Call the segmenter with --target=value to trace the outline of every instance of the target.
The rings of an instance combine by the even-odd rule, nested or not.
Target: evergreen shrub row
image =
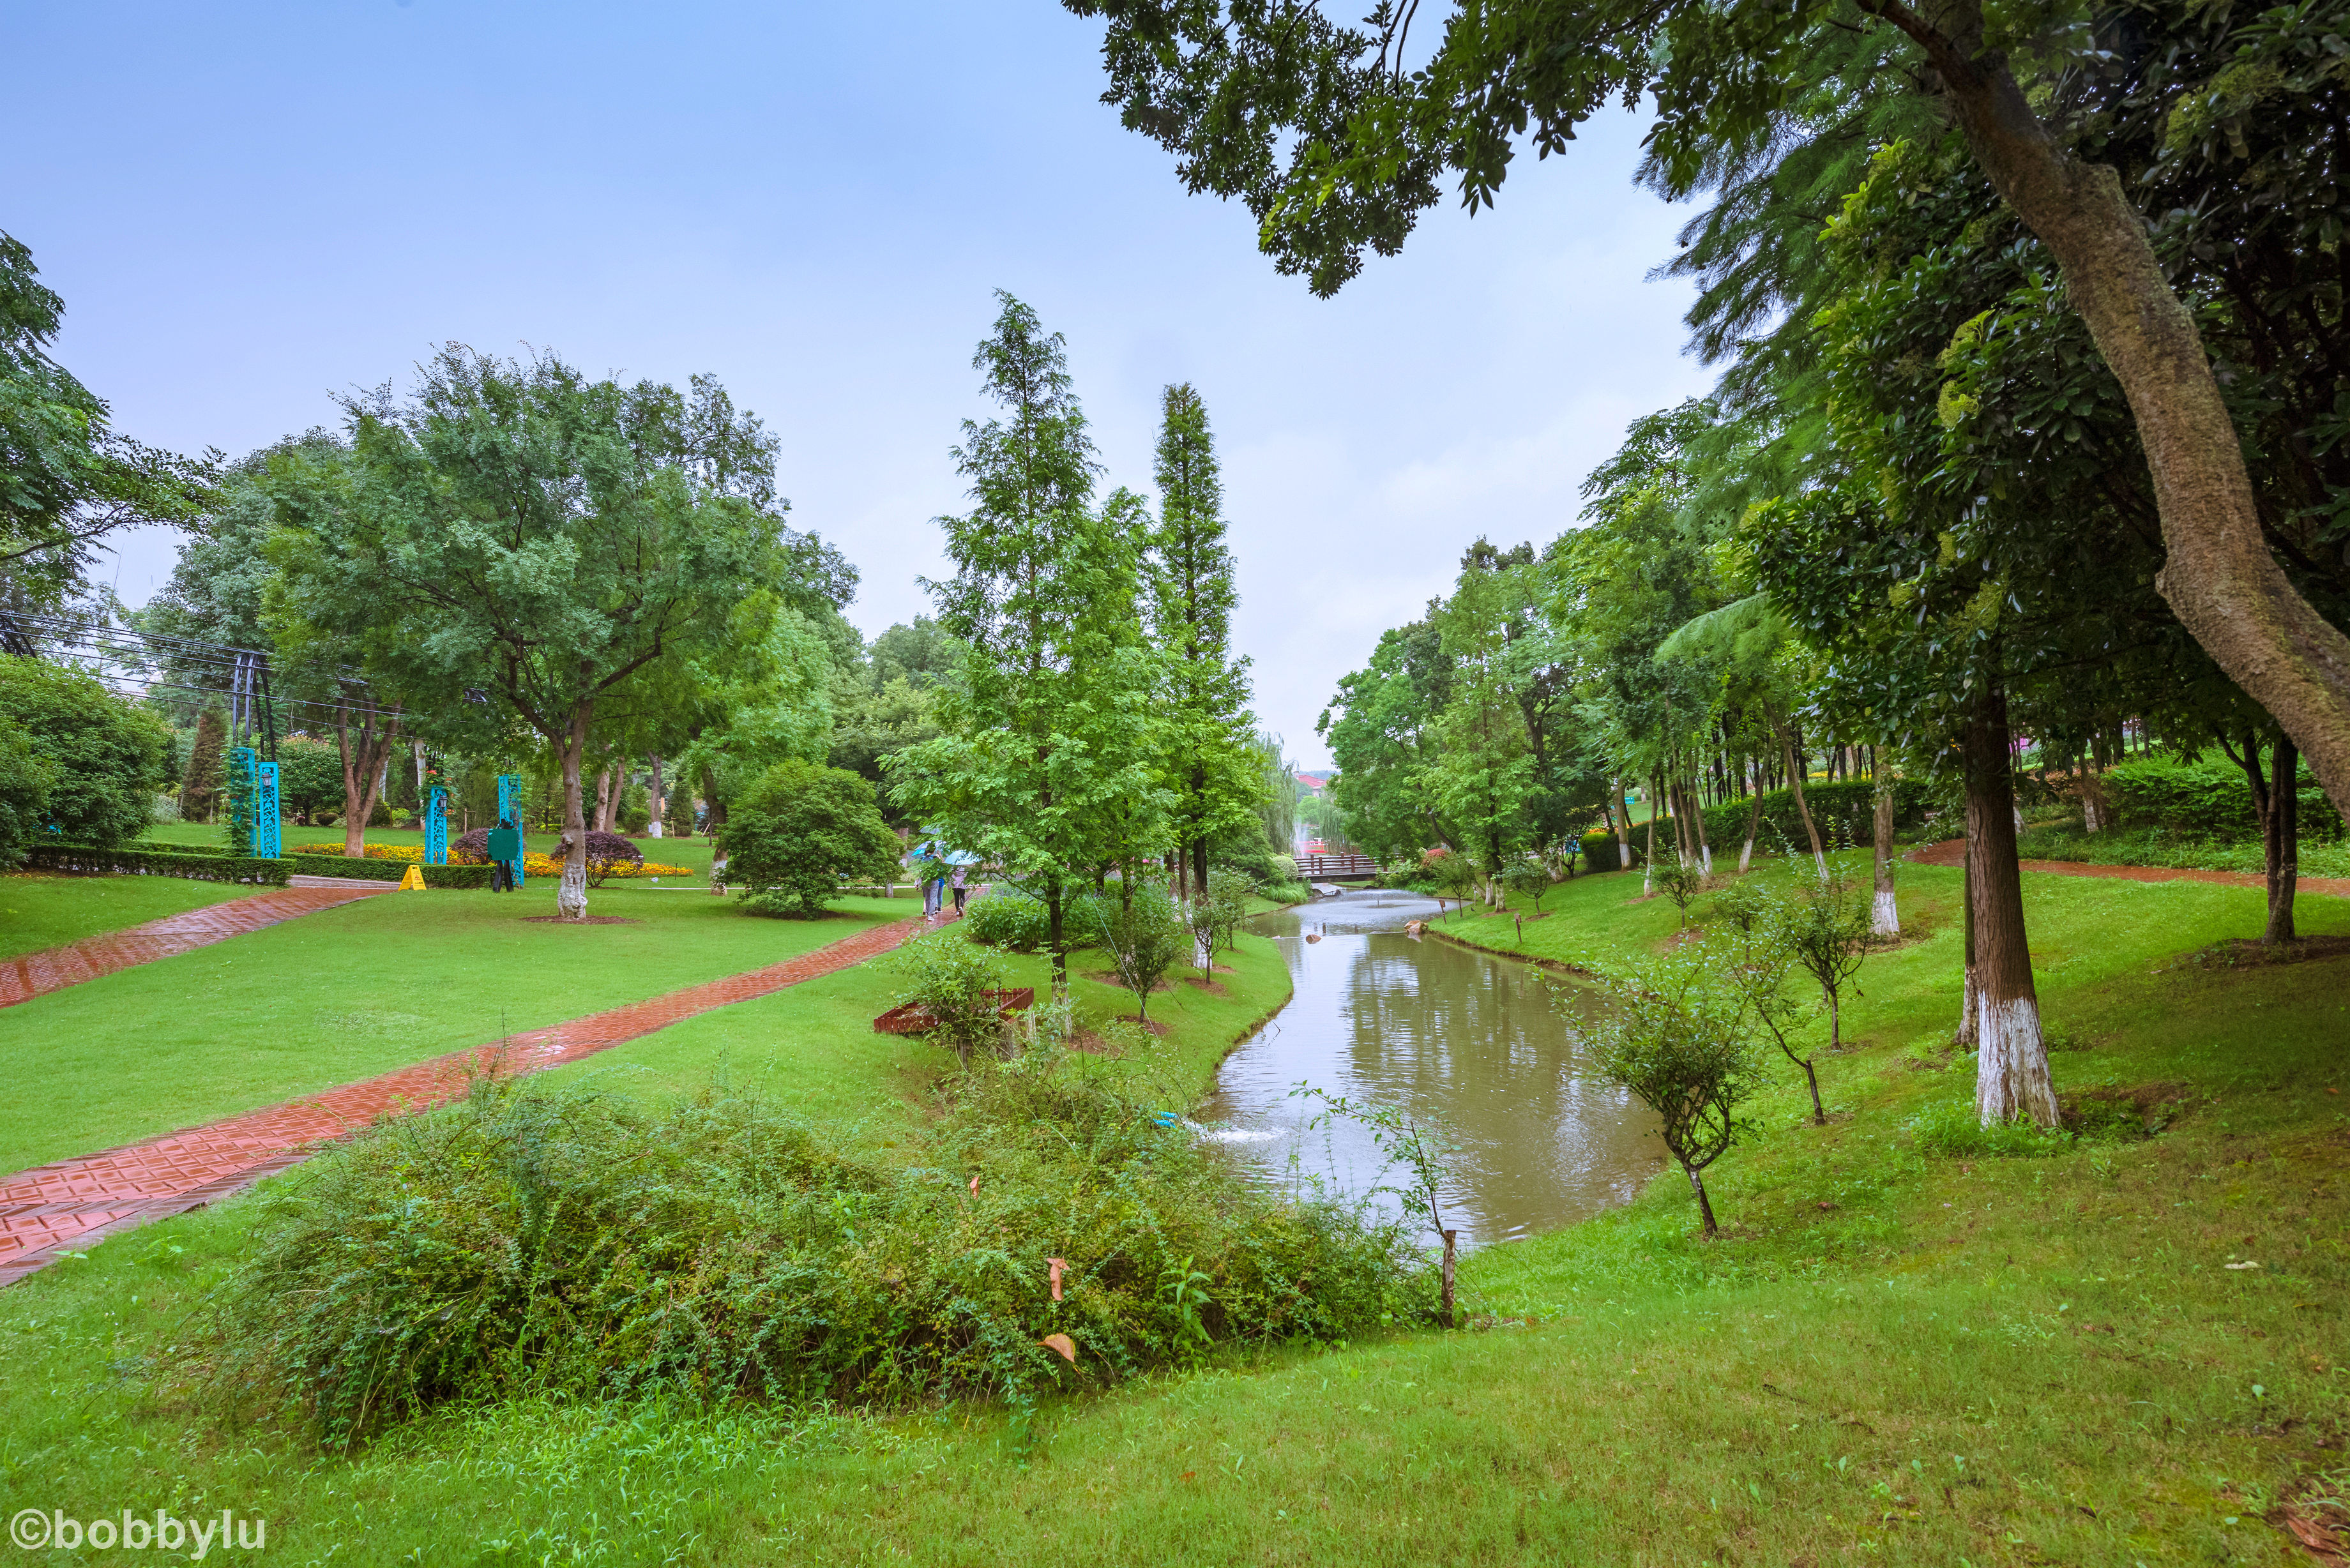
[[[36,844],[28,848],[26,868],[86,875],[154,875],[224,882],[286,886],[295,867],[293,861],[232,856],[213,850],[188,853],[126,848],[102,848],[58,844]]]
[[[2103,784],[2120,826],[2159,827],[2208,837],[2238,838],[2257,836],[2260,825],[2245,774],[2224,755],[2206,756],[2191,763],[2167,756],[2144,757],[2116,766],[2103,774]],[[2298,772],[2299,825],[2303,835],[2330,836],[2340,833],[2340,821],[2305,766]]]

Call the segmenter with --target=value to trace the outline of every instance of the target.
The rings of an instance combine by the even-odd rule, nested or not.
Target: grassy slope
[[[2149,1563],[2288,1559],[2266,1511],[2313,1472],[2344,1468],[2345,1249],[2343,1217],[2350,960],[2231,970],[2162,962],[2257,920],[2252,893],[2044,878],[2027,885],[2049,1011],[2091,1047],[2055,1057],[2061,1086],[2168,1080],[2194,1086],[2189,1114],[2157,1139],[2084,1144],[2046,1158],[1921,1158],[1903,1126],[1924,1105],[1965,1095],[1967,1065],[1927,1046],[1950,1025],[1949,930],[1871,961],[1852,1050],[1824,1064],[1836,1122],[1804,1127],[1792,1084],[1756,1108],[1762,1132],[1713,1175],[1731,1240],[1696,1241],[1685,1188],[1667,1178],[1625,1211],[1469,1261],[1463,1285],[1487,1325],[1233,1366],[1059,1407],[1035,1452],[1012,1453],[992,1412],[958,1408],[892,1421],[518,1407],[442,1421],[359,1459],[286,1464],[282,1439],[254,1432],[225,1441],[142,1397],[136,1366],[232,1253],[251,1205],[159,1226],[0,1297],[0,1455],[10,1493],[88,1515],[129,1487],[269,1513],[296,1552],[361,1562],[461,1561],[485,1539],[513,1543],[473,1560],[1024,1562],[1049,1555],[1141,1562]],[[1570,888],[1527,933],[1556,956],[1620,961],[1670,932],[1669,907],[1622,903],[1630,880],[1608,877]],[[1951,875],[1904,869],[1922,924],[1946,918]],[[2342,909],[2310,900],[2313,929],[2344,929]]]
[[[522,919],[553,912],[552,883],[512,894],[444,890],[370,898],[195,951],[100,978],[8,1009],[0,1041],[0,1071],[40,1083],[42,1092],[0,1101],[0,1171],[9,1171],[145,1137],[364,1077],[515,1031],[528,1030],[786,959],[915,908],[907,900],[845,899],[825,922],[754,919],[710,895],[614,885],[590,893],[590,912],[636,919],[639,924],[567,927]]]
[[[865,1125],[883,1137],[922,1102],[950,1054],[918,1039],[873,1033],[871,1023],[901,982],[885,961],[700,1016],[556,1073],[569,1077],[595,1074],[600,1085],[636,1093],[691,1092],[718,1075],[732,1086],[807,1116]],[[1238,953],[1218,955],[1235,971],[1216,980],[1222,995],[1210,994],[1188,981],[1151,999],[1150,1016],[1170,1028],[1159,1047],[1179,1092],[1204,1093],[1222,1057],[1235,1041],[1287,999],[1291,987],[1285,964],[1272,942],[1248,936]],[[1072,991],[1082,1028],[1097,1029],[1113,1017],[1133,1015],[1132,994],[1093,978],[1106,964],[1098,953],[1074,954]],[[1049,965],[1043,957],[1013,958],[1013,985],[1049,988]]]
[[[263,891],[254,887],[154,877],[86,877],[22,873],[0,877],[0,959],[12,958]]]

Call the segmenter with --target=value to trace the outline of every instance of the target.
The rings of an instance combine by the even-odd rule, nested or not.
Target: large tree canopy
[[[1451,180],[1471,209],[1492,202],[1521,144],[1548,156],[1608,101],[1652,108],[1650,178],[1674,196],[1728,182],[1748,187],[1774,148],[1819,130],[1823,98],[1851,105],[1903,87],[1939,102],[1981,173],[2050,254],[2089,335],[2121,385],[2147,459],[2168,557],[2158,586],[2181,623],[2295,737],[2336,806],[2350,813],[2350,639],[2303,597],[2272,553],[2237,431],[2192,311],[2171,283],[2130,194],[2199,160],[2235,165],[2257,186],[2286,169],[2305,179],[2342,155],[2321,114],[2298,128],[2293,153],[2256,165],[2245,127],[2266,99],[2342,93],[2332,66],[2342,4],[2268,12],[2182,73],[2178,54],[2142,46],[2177,19],[2152,3],[2122,8],[2093,29],[2084,10],[1988,17],[1979,0],[1914,10],[1901,0],[1818,0],[1791,7],[1757,1],[1495,0],[1449,6],[1433,48],[1410,64],[1411,27],[1434,28],[1415,0],[1378,5],[1361,26],[1338,25],[1310,5],[1270,0],[1064,0],[1072,11],[1108,18],[1105,57],[1123,121],[1176,151],[1188,187],[1246,200],[1275,263],[1329,293],[1358,270],[1365,249],[1391,254]],[[2103,146],[2078,138],[2078,106],[2117,73],[2147,83],[2168,126],[2151,169],[2127,188]]]

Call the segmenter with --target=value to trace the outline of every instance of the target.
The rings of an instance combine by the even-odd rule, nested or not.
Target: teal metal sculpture
[[[431,789],[425,822],[424,864],[442,867],[448,863],[448,837],[446,815],[446,790],[439,785]]]
[[[501,822],[513,824],[516,831],[513,858],[508,862],[511,885],[518,890],[524,884],[526,855],[525,822],[523,810],[525,777],[515,774],[498,775],[498,810]]]
[[[235,746],[230,752],[231,808],[246,853],[257,858],[279,858],[282,853],[278,772],[277,763],[264,760],[252,746]]]

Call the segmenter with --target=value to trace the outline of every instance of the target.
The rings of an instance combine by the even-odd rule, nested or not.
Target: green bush
[[[153,875],[223,882],[285,886],[297,867],[294,861],[233,856],[214,849],[180,852],[86,846],[46,841],[30,846],[26,857],[26,868],[87,875]]]
[[[827,901],[839,896],[842,878],[873,882],[897,875],[902,845],[879,815],[872,784],[854,773],[795,760],[780,763],[729,804],[724,839],[727,860],[726,881],[742,889],[745,912],[820,918]]]
[[[972,942],[1019,952],[1043,950],[1049,940],[1048,916],[1045,904],[1013,887],[998,886],[968,904],[961,926]]]
[[[28,741],[20,734],[0,731],[0,871],[12,870],[23,863],[26,850],[46,832],[50,790],[56,774],[53,765],[35,753]]]
[[[630,836],[643,834],[650,825],[650,796],[647,785],[630,784],[625,790],[617,815],[620,829]]]
[[[46,821],[71,842],[109,847],[140,836],[152,822],[152,796],[171,785],[170,763],[176,752],[169,728],[153,713],[111,693],[91,674],[33,659],[0,656],[0,732],[14,730],[24,737],[30,755],[50,770]]]
[[[339,749],[333,742],[290,735],[279,741],[276,750],[279,771],[280,810],[316,824],[320,817],[338,814],[344,803],[342,765]]]
[[[1091,901],[1091,924],[1082,940],[1107,954],[1121,983],[1138,999],[1138,1019],[1147,1023],[1149,994],[1183,958],[1191,944],[1190,927],[1163,888],[1147,884],[1134,888],[1128,898],[1103,897]],[[1216,903],[1211,874],[1210,903],[1211,926]]]
[[[2191,763],[2168,756],[2148,756],[2120,764],[2103,774],[2104,784],[2120,827],[2159,827],[2178,834],[2229,839],[2257,838],[2261,826],[2244,772],[2224,756],[2207,756]],[[2305,766],[2299,769],[2299,820],[2303,833],[2327,836],[2339,831],[2340,821]]]
[[[935,1023],[927,1036],[968,1065],[973,1052],[993,1049],[1000,1035],[1001,1002],[997,993],[1008,988],[1008,971],[1000,952],[942,929],[908,944],[883,961],[885,968],[906,981],[892,999],[892,1005],[919,1005]]]
[[[438,1405],[538,1392],[577,1397],[667,1395],[706,1405],[736,1397],[899,1407],[952,1395],[998,1396],[1025,1413],[1041,1389],[1111,1384],[1192,1359],[1199,1346],[1344,1339],[1427,1306],[1425,1280],[1397,1231],[1348,1209],[1289,1199],[1245,1175],[1227,1155],[1062,1053],[1038,1053],[1003,1068],[983,1064],[908,1158],[873,1161],[764,1105],[709,1096],[649,1111],[581,1086],[485,1080],[458,1106],[373,1127],[310,1163],[265,1211],[248,1263],[223,1292],[198,1346],[223,1398],[297,1401],[327,1440],[344,1446]],[[1052,1300],[1046,1259],[1067,1260],[1061,1301]],[[1073,1363],[1041,1342],[1066,1334]]]

